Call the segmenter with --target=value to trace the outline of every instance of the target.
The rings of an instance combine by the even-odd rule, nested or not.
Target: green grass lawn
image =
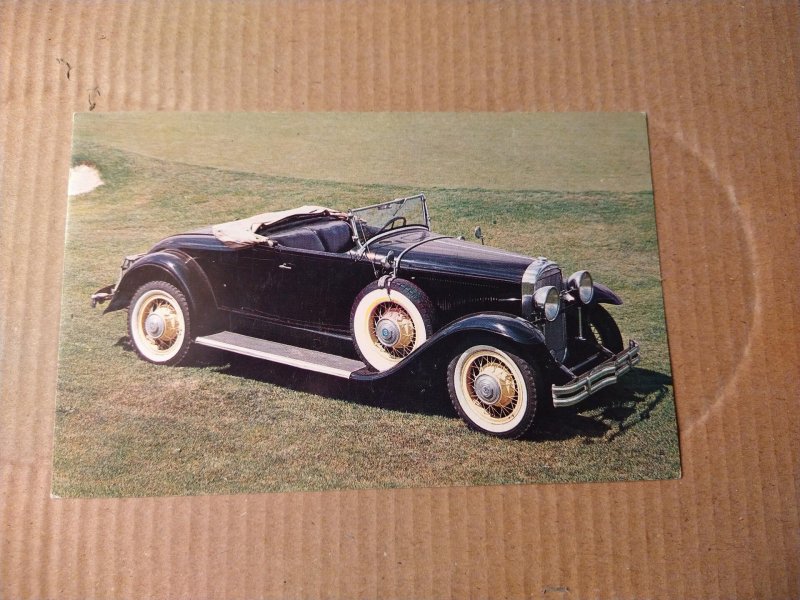
[[[282,176],[244,168],[228,169],[143,155],[100,142],[100,129],[83,136],[78,128],[73,161],[90,163],[98,167],[106,184],[69,202],[55,439],[53,492],[60,496],[131,496],[258,492],[280,490],[459,485],[672,478],[680,474],[677,433],[656,246],[652,192],[487,190],[469,185],[418,188]],[[427,193],[436,232],[465,235],[480,223],[490,245],[559,261],[566,273],[583,267],[621,294],[627,304],[610,308],[625,335],[642,343],[643,361],[624,381],[575,408],[555,411],[540,420],[532,439],[507,442],[471,432],[455,414],[441,386],[394,381],[372,387],[223,353],[205,352],[200,363],[185,367],[159,367],[139,360],[127,344],[124,311],[105,315],[89,307],[89,294],[115,280],[123,255],[145,251],[161,237],[194,227],[308,203],[347,208],[420,191]]]
[[[315,179],[339,182],[409,185],[426,189],[471,187],[509,190],[530,189],[573,191],[599,190],[629,192],[651,189],[649,157],[643,113],[181,113],[135,113],[77,114],[76,131],[80,138],[159,159],[269,175],[306,179],[312,167]]]

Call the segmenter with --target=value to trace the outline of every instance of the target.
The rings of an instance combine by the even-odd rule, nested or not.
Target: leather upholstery
[[[269,239],[284,247],[321,251],[325,249],[320,239],[314,231],[306,227],[292,229],[285,232],[269,235]]]
[[[349,250],[352,246],[352,233],[350,227],[346,221],[339,220],[324,222],[318,225],[311,226],[310,228],[315,230],[327,252],[340,253]]]
[[[347,222],[338,219],[319,222],[293,228],[289,230],[269,235],[269,239],[282,246],[292,248],[339,253],[349,250],[353,245],[350,228]]]

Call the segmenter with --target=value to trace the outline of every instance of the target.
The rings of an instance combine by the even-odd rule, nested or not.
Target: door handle
[[[279,265],[280,270],[281,269],[287,270],[291,270],[293,269],[293,265],[290,263],[283,263]]]

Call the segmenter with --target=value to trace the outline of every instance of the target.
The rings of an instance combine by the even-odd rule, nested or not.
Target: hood
[[[523,275],[534,259],[527,256],[451,237],[442,237],[438,234],[423,229],[416,229],[408,232],[402,232],[382,238],[369,246],[373,259],[381,261],[391,250],[395,255],[395,260],[400,259],[397,273],[401,276],[405,272],[421,272],[445,275],[453,275],[518,283],[522,281]]]

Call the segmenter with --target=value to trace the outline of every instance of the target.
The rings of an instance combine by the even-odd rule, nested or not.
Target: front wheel
[[[587,317],[588,333],[596,341],[615,354],[620,353],[623,349],[623,341],[621,333],[614,319],[605,308],[599,305],[595,305],[589,310]]]
[[[454,407],[470,428],[497,437],[516,439],[525,434],[533,424],[538,402],[538,375],[533,366],[511,352],[492,345],[473,345],[453,358],[448,367],[447,373],[449,394]]]
[[[191,327],[188,303],[184,294],[172,284],[162,281],[153,281],[143,285],[136,291],[129,307],[128,322],[129,335],[134,348],[141,358],[154,363],[172,365],[177,364],[185,358],[191,344]]]

